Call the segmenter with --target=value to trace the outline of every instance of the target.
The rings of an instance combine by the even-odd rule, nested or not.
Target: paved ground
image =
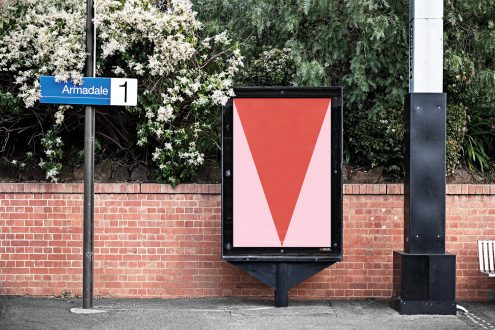
[[[495,330],[495,302],[487,303],[466,303],[462,305],[470,311],[469,316],[460,311],[457,316],[402,316],[388,306],[386,301],[317,301],[303,302],[291,301],[291,306],[287,308],[274,308],[271,301],[226,298],[220,299],[174,299],[170,300],[152,299],[109,299],[95,300],[95,309],[107,311],[99,314],[73,314],[70,309],[81,306],[81,299],[9,297],[3,296],[0,300],[0,329],[181,329],[369,329],[484,329]]]

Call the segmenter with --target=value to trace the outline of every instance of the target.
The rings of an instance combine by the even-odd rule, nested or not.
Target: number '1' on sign
[[[117,78],[111,78],[111,105],[136,105],[137,101],[137,79]]]

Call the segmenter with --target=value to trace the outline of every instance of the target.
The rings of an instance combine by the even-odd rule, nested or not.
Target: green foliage
[[[352,164],[370,166],[384,165],[387,172],[396,177],[401,176],[403,168],[403,120],[404,98],[408,89],[408,27],[409,1],[371,0],[341,1],[329,0],[193,0],[207,31],[229,30],[240,43],[246,62],[245,75],[239,77],[236,84],[271,85],[273,80],[290,85],[307,86],[344,85],[345,109],[345,156]],[[444,68],[445,90],[448,94],[447,167],[451,173],[464,159],[471,168],[485,169],[494,158],[493,110],[495,105],[495,6],[494,0],[470,1],[466,0],[445,0],[445,63]],[[290,48],[291,64],[277,70],[284,79],[274,79],[268,74],[262,74],[267,65],[258,66],[266,49],[279,49]]]
[[[466,130],[467,112],[467,108],[461,104],[456,105],[448,105],[447,110],[446,154],[446,165],[447,173],[450,174],[454,173],[455,169],[458,168],[461,162],[461,158],[462,144],[464,140]]]
[[[403,163],[404,135],[403,112],[401,108],[396,109],[394,108],[385,109],[378,105],[367,112],[363,111],[356,111],[351,118],[356,122],[353,131],[353,135],[348,138],[349,143],[353,146],[354,156],[356,158],[351,158],[351,163],[363,163],[372,168],[377,166],[384,165],[384,169],[395,179],[401,178],[403,173]]]
[[[108,12],[99,16],[98,74],[102,76],[137,76],[140,80],[138,107],[130,109],[105,109],[97,114],[97,137],[101,141],[102,153],[112,148],[137,162],[154,163],[156,178],[173,184],[190,179],[205,160],[218,158],[221,116],[217,109],[229,97],[231,84],[242,85],[344,86],[345,106],[345,159],[352,164],[372,167],[383,165],[387,173],[399,180],[403,170],[404,129],[403,124],[404,100],[408,87],[408,0],[193,0],[200,21],[204,23],[201,31],[195,16],[186,6],[175,13],[177,27],[167,23],[160,13],[169,10],[174,2],[167,0],[100,0],[99,5]],[[35,82],[40,74],[53,74],[76,81],[82,74],[84,53],[84,7],[77,0],[10,0],[0,7],[0,115],[0,153],[6,158],[23,164],[27,151],[45,171],[48,179],[55,180],[69,151],[75,154],[82,148],[82,108],[42,106],[37,103],[39,87]],[[447,169],[450,174],[464,162],[470,168],[485,171],[492,166],[495,156],[495,0],[445,0],[445,34],[444,88],[448,95],[447,138]],[[246,63],[242,72],[236,73],[242,65],[239,47]],[[232,43],[225,33],[226,29],[233,38]]]
[[[264,51],[247,66],[242,79],[245,84],[250,85],[277,86],[284,86],[289,84],[294,78],[295,64],[291,54],[291,48],[286,48],[280,49],[276,48],[272,48]]]
[[[495,49],[495,8],[493,0],[484,0],[473,2],[462,0],[447,0],[445,4],[446,13],[445,42],[447,46],[444,69],[446,80],[446,90],[449,96],[449,102],[465,107],[467,112],[465,137],[462,141],[463,156],[469,168],[478,170],[482,172],[491,167],[491,163],[495,160],[495,63],[494,59]]]
[[[16,97],[9,92],[3,93],[0,92],[0,113],[6,115],[18,114],[22,106],[22,101],[20,98]]]
[[[495,108],[485,108],[481,107],[475,109],[469,118],[468,129],[468,133],[465,140],[466,156],[468,167],[473,170],[478,169],[482,172],[491,167],[491,160],[493,160],[493,153],[495,145]]]

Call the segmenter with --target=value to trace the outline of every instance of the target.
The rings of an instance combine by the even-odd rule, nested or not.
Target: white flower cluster
[[[25,162],[21,162],[17,160],[15,160],[15,159],[11,161],[11,165],[20,169],[24,169],[26,165],[26,163]]]
[[[46,179],[47,179],[55,183],[58,182],[58,177],[57,177],[59,173],[58,169],[54,167],[51,167],[46,173]]]
[[[23,99],[26,107],[32,107],[39,98],[40,92],[38,80],[40,75],[55,75],[58,81],[72,80],[77,83],[81,81],[86,56],[85,49],[85,9],[84,2],[77,0],[8,0],[0,8],[0,18],[16,17],[16,27],[0,38],[0,71],[15,71],[15,82],[19,87],[19,95]],[[135,75],[163,75],[171,73],[179,62],[189,60],[195,53],[194,41],[190,41],[187,37],[193,34],[201,24],[196,20],[189,1],[174,0],[166,13],[162,13],[155,8],[150,8],[148,0],[130,0],[122,2],[111,0],[98,0],[96,4],[96,15],[95,22],[98,33],[98,42],[102,51],[98,56],[103,60],[117,53],[123,54],[128,52],[143,55],[132,48],[139,44],[152,47],[152,52],[143,63],[132,59],[128,61],[127,68],[115,67],[115,74],[122,74],[127,71]],[[19,17],[14,14],[19,7],[26,8],[26,13]]]
[[[145,45],[154,45],[155,53],[148,57],[149,61],[144,63],[144,67],[154,79],[149,83],[144,95],[155,95],[159,106],[147,105],[140,109],[147,121],[138,130],[138,145],[153,144],[155,148],[152,157],[165,180],[173,183],[177,181],[177,167],[181,167],[187,173],[204,163],[204,154],[196,142],[202,133],[212,129],[208,123],[199,120],[213,109],[217,114],[211,112],[210,117],[218,116],[218,106],[224,106],[233,94],[233,77],[243,65],[241,53],[237,48],[232,46],[226,32],[198,41],[197,33],[200,27],[191,9],[189,1],[173,1],[173,6],[162,16],[158,15],[150,24],[147,19],[138,29],[149,31],[147,39],[141,40]],[[153,31],[163,28],[167,31],[164,35]],[[132,72],[132,65],[125,69]],[[133,22],[133,26],[138,26],[138,22]]]
[[[41,140],[41,142],[47,161],[45,161],[42,157],[38,165],[45,170],[47,179],[53,182],[58,182],[58,175],[62,167],[61,163],[60,163],[63,153],[62,149],[63,143],[62,139],[56,135],[51,129],[44,136]]]
[[[102,47],[102,52],[100,56],[104,59],[119,53],[142,55],[134,49],[139,44],[143,50],[151,50],[152,52],[146,54],[144,63],[140,58],[132,58],[126,63],[126,67],[116,67],[113,72],[118,73],[128,72],[140,76],[149,73],[154,76],[162,76],[173,72],[177,64],[190,59],[195,54],[195,45],[187,38],[198,29],[200,25],[191,9],[191,2],[185,1],[173,0],[166,13],[149,6],[149,1],[139,0],[130,0],[118,2],[111,0],[98,0],[96,4],[96,14],[95,22]]]
[[[291,48],[285,48],[281,49],[275,48],[271,48],[270,50],[266,50],[261,53],[260,57],[252,63],[256,66],[263,67],[267,72],[278,71],[283,70],[287,62],[291,60]]]
[[[39,98],[40,94],[38,79],[40,75],[54,75],[60,80],[65,81],[69,79],[80,81],[86,56],[84,45],[84,9],[79,0],[21,0],[17,1],[7,0],[0,8],[0,17],[4,18],[15,17],[16,21],[15,28],[0,37],[0,71],[10,71],[14,73],[15,81],[19,91],[18,95],[23,99],[26,107],[32,107]],[[14,15],[19,7],[27,9],[23,15]],[[60,10],[61,7],[73,9],[70,11]]]
[[[55,118],[55,125],[57,126],[61,125],[65,117],[64,112],[65,114],[65,111],[72,108],[70,105],[61,105],[59,106],[58,107],[58,111],[56,112],[54,116]]]

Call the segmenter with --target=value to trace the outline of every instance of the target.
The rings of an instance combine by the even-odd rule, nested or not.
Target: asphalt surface
[[[199,299],[95,299],[95,309],[106,311],[98,314],[75,314],[70,310],[81,306],[81,299],[41,298],[0,296],[0,329],[184,329],[484,329],[495,330],[495,302],[481,303],[465,303],[461,304],[471,313],[458,312],[457,316],[402,316],[388,306],[387,301],[291,301],[289,308],[274,308],[273,301],[231,298]]]

